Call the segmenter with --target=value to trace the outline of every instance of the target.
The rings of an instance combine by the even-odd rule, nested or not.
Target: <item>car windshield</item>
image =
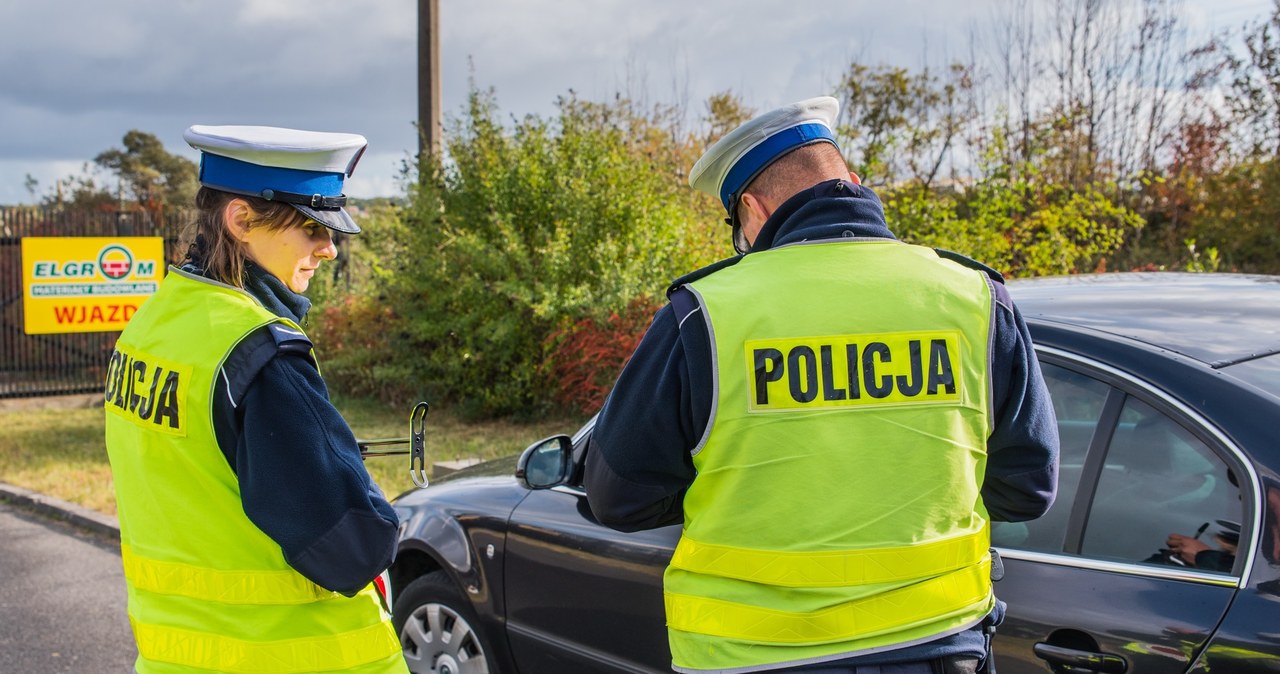
[[[1272,354],[1267,356],[1246,361],[1229,366],[1223,369],[1232,375],[1253,385],[1275,396],[1280,397],[1280,354]]]

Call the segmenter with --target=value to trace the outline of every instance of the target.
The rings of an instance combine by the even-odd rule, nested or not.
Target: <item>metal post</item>
[[[418,87],[419,155],[439,155],[442,135],[441,116],[441,87],[439,73],[439,0],[418,0]]]

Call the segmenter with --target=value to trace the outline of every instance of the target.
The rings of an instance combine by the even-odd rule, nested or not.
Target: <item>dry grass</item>
[[[68,406],[65,401],[36,399],[23,404],[0,405],[0,481],[66,500],[106,514],[115,515],[115,495],[104,443],[104,419],[101,404]],[[426,417],[426,462],[429,469],[433,462],[470,458],[488,459],[514,453],[542,437],[556,433],[571,433],[581,424],[579,419],[552,419],[524,424],[502,421],[464,423],[434,408]],[[408,436],[408,409],[394,409],[366,400],[338,400],[334,401],[361,440]],[[389,497],[413,487],[408,477],[408,456],[371,458],[365,463],[371,475]]]
[[[427,469],[435,462],[474,458],[489,459],[517,453],[540,438],[557,433],[573,434],[584,420],[560,418],[528,423],[497,421],[465,423],[433,407],[426,416],[425,446]],[[365,400],[336,400],[337,405],[360,439],[400,438],[409,436],[408,409],[391,409],[381,404]],[[391,456],[367,459],[366,465],[371,475],[388,496],[394,496],[414,486],[409,479],[409,456]]]

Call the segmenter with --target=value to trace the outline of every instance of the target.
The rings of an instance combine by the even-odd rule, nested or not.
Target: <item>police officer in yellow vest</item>
[[[406,673],[407,667],[374,579],[392,562],[398,523],[395,513],[364,468],[353,434],[330,402],[302,325],[310,303],[302,294],[319,265],[336,254],[330,231],[353,235],[361,230],[344,210],[343,186],[367,144],[360,135],[245,126],[192,126],[185,140],[202,151],[196,237],[181,268],[172,268],[156,294],[142,306],[121,335],[111,357],[106,385],[106,440],[116,489],[129,614],[139,652],[135,670],[143,674],[215,672],[266,674],[325,672]]]
[[[584,477],[591,510],[603,524],[627,531],[683,522],[683,534],[663,579],[673,669],[683,672],[789,671],[896,674],[991,671],[990,630],[1004,614],[992,591],[989,521],[1035,519],[1053,503],[1057,474],[1057,431],[1051,406],[1025,326],[996,273],[961,256],[898,242],[887,228],[878,198],[849,172],[832,133],[838,110],[836,99],[821,96],[765,113],[721,138],[693,165],[689,184],[722,200],[740,255],[680,278],[613,389],[596,422]]]

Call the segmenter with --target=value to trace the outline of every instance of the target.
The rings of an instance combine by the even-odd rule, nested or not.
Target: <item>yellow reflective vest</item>
[[[717,389],[711,424],[692,457],[698,473],[684,500],[684,530],[663,582],[673,664],[678,671],[747,671],[833,660],[921,643],[973,627],[992,609],[988,516],[980,497],[989,432],[988,367],[991,298],[985,275],[938,257],[932,250],[889,240],[838,240],[793,245],[747,255],[737,264],[690,283],[710,328]]]
[[[212,673],[269,674],[340,671],[373,674],[404,674],[407,670],[396,635],[372,585],[351,599],[317,586],[288,566],[279,546],[244,515],[237,478],[218,447],[213,430],[211,396],[222,363],[237,343],[261,326],[278,321],[296,325],[269,312],[245,292],[172,269],[156,294],[143,304],[122,333],[109,362],[105,393],[106,441],[116,491],[129,615],[139,652],[136,668],[140,674]]]

